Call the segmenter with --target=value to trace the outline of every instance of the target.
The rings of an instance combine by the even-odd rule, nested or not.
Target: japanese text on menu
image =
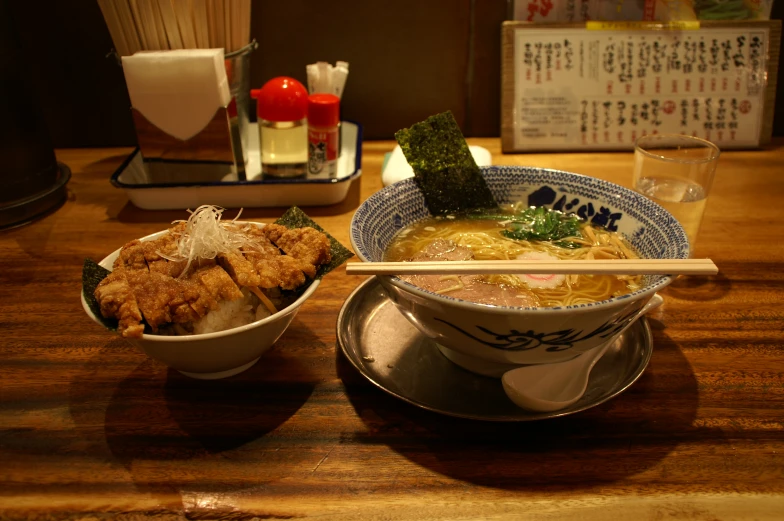
[[[683,133],[705,138],[725,147],[758,146],[763,116],[764,94],[766,82],[767,30],[722,29],[691,31],[587,31],[579,29],[517,30],[515,40],[515,149],[567,149],[572,146],[602,149],[631,148],[638,136],[653,133]]]

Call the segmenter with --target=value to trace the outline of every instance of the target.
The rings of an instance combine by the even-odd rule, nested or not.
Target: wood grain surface
[[[383,393],[358,374],[336,349],[336,318],[344,300],[364,278],[331,272],[276,345],[245,373],[220,381],[198,381],[168,369],[86,318],[79,301],[81,265],[86,256],[98,260],[131,239],[160,230],[185,212],[138,210],[108,180],[130,149],[58,150],[58,158],[73,169],[67,202],[53,213],[29,225],[0,233],[0,519],[147,519],[234,520],[273,519],[420,520],[443,519],[689,520],[784,519],[784,211],[784,140],[761,151],[726,152],[722,157],[694,256],[712,258],[721,271],[718,276],[682,278],[663,292],[665,304],[650,316],[655,348],[648,369],[627,392],[600,406],[570,417],[540,422],[498,424],[454,419],[424,411]],[[501,155],[499,139],[474,139],[469,142],[489,148],[497,164],[531,165],[570,170],[630,186],[632,153]],[[383,157],[394,145],[388,141],[363,145],[363,172],[342,204],[304,210],[347,245],[349,221],[359,202],[380,188]],[[284,209],[244,209],[243,218],[271,222]]]
[[[191,161],[212,161],[229,163],[233,165],[234,161],[231,139],[231,125],[227,108],[219,107],[210,121],[194,136],[186,140],[179,139],[169,134],[152,123],[138,109],[132,108],[131,112],[138,141],[144,159],[155,159]]]

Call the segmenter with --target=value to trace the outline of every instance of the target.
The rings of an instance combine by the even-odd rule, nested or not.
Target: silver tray
[[[421,408],[450,416],[487,421],[531,421],[570,415],[601,404],[625,391],[638,379],[648,365],[652,352],[652,334],[645,318],[638,320],[618,338],[592,371],[586,393],[580,401],[568,408],[550,413],[529,412],[519,408],[506,396],[500,380],[478,375],[465,370],[446,359],[437,348],[436,343],[422,334],[399,312],[375,277],[371,277],[361,284],[346,300],[339,314],[337,325],[337,337],[342,351],[355,368],[374,385],[394,396]]]

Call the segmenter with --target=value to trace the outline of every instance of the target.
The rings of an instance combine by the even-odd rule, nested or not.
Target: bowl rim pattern
[[[626,301],[631,301],[646,297],[664,288],[675,279],[671,276],[663,276],[657,281],[631,293],[591,303],[552,307],[536,307],[506,306],[483,304],[431,292],[391,275],[377,276],[402,290],[426,299],[463,308],[487,313],[502,314],[516,313],[520,314],[537,313],[574,313],[599,308],[614,307]],[[683,228],[669,212],[657,203],[630,189],[612,182],[586,175],[562,170],[519,165],[493,165],[480,168],[485,173],[495,173],[504,171],[515,171],[521,174],[547,174],[564,175],[582,183],[595,184],[602,188],[609,188],[611,192],[619,192],[625,195],[629,195],[667,216],[675,227],[666,233],[675,235],[676,242],[684,244],[683,256],[674,258],[688,258],[690,247]],[[369,255],[361,246],[361,228],[358,221],[365,215],[369,206],[374,202],[378,202],[401,188],[408,188],[415,183],[414,178],[408,178],[387,186],[374,193],[363,202],[352,217],[350,228],[350,242],[357,256],[362,262],[369,262]]]

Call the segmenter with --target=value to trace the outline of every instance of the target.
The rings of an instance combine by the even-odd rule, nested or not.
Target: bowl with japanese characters
[[[612,261],[619,258],[688,259],[690,247],[682,226],[665,209],[636,192],[610,182],[570,172],[521,166],[493,166],[482,168],[482,175],[499,208],[473,210],[461,215],[430,215],[424,196],[413,178],[400,181],[374,194],[359,207],[352,220],[350,233],[353,249],[364,262],[391,261],[441,261],[526,259],[555,261],[588,259]],[[425,335],[434,340],[445,357],[473,372],[496,377],[520,365],[564,362],[608,342],[639,316],[642,308],[655,294],[673,281],[669,275],[558,275],[554,274],[466,275],[413,274],[396,276],[379,274],[379,281],[402,314]]]

